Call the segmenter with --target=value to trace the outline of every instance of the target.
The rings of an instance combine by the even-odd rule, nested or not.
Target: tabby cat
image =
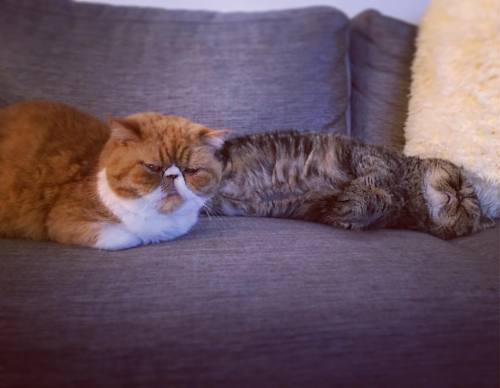
[[[123,249],[147,243],[169,240],[185,233],[197,222],[199,211],[209,197],[215,193],[221,177],[222,165],[214,154],[222,145],[225,132],[206,128],[181,118],[153,113],[142,113],[111,120],[110,125],[68,106],[58,103],[35,101],[15,104],[0,110],[0,236],[54,241],[108,249]]]
[[[219,153],[224,165],[221,185],[215,197],[210,200],[209,205],[215,213],[226,215],[242,215],[292,218],[313,221],[347,229],[366,229],[380,227],[413,229],[428,232],[444,240],[472,233],[494,225],[493,221],[483,218],[479,204],[473,188],[460,168],[444,160],[409,157],[382,147],[362,144],[356,141],[332,134],[318,133],[302,133],[291,131],[251,135],[227,141]]]

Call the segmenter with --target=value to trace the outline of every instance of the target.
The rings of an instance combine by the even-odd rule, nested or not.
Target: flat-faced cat
[[[188,232],[197,221],[199,210],[215,191],[221,177],[222,165],[214,155],[223,142],[224,131],[212,130],[178,117],[151,113],[141,113],[113,120],[108,125],[95,118],[63,104],[39,101],[15,104],[0,110],[0,236],[54,241],[108,249],[122,249],[144,244],[169,240]]]
[[[291,131],[251,135],[227,141],[219,153],[224,165],[222,183],[216,196],[210,200],[209,206],[217,213],[227,215],[242,215],[292,218],[319,222],[347,229],[365,229],[379,227],[406,228],[428,232],[443,239],[453,238],[481,230],[495,223],[482,217],[480,207],[473,188],[460,168],[445,160],[408,157],[385,148],[363,144],[359,142],[332,134],[316,133],[300,133]]]

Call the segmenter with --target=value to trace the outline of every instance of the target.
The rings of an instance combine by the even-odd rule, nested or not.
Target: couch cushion
[[[340,386],[490,387],[496,385],[499,361],[498,300],[498,270],[499,228],[447,242],[422,233],[393,230],[366,232],[341,231],[325,226],[289,220],[238,218],[203,219],[193,232],[177,241],[114,253],[29,241],[0,240],[0,368],[4,386],[68,387],[185,386],[311,387]]]
[[[230,14],[207,12],[193,12],[75,3],[65,0],[5,0],[0,3],[0,99],[4,104],[23,99],[39,98],[60,100],[99,115],[113,114],[122,115],[144,110],[165,112],[185,116],[214,127],[232,128],[242,132],[252,132],[272,128],[293,128],[344,132],[346,127],[345,113],[348,105],[347,56],[348,21],[342,12],[326,7],[264,13]]]
[[[402,150],[404,143],[404,125],[407,115],[408,99],[411,77],[411,65],[415,48],[414,42],[417,27],[383,15],[376,11],[370,10],[357,15],[351,22],[350,46],[351,78],[352,82],[351,103],[351,135],[364,141],[375,144],[386,145],[398,150]]]

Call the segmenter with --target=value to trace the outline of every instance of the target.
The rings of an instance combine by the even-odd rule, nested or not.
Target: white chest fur
[[[99,198],[106,207],[120,220],[120,224],[103,224],[95,247],[103,249],[124,249],[140,245],[170,240],[187,233],[197,222],[199,211],[205,202],[205,199],[198,197],[188,189],[181,174],[175,179],[174,184],[185,201],[178,209],[171,213],[165,214],[158,212],[155,205],[165,196],[160,187],[140,198],[134,199],[127,199],[117,196],[109,186],[106,175],[106,170],[101,170],[98,175],[97,185]]]

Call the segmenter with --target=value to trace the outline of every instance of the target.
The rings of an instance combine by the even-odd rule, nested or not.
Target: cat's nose
[[[181,173],[179,169],[174,165],[173,165],[166,169],[164,173],[164,177],[167,178],[174,180],[179,177]]]

